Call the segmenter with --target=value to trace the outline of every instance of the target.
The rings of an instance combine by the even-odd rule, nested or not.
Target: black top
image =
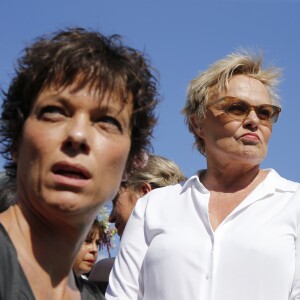
[[[6,231],[0,222],[0,300],[36,300],[34,296],[28,281],[18,260],[16,250]],[[98,288],[92,283],[86,280],[79,278],[75,277],[77,286],[81,293],[81,300],[103,300],[105,299]]]

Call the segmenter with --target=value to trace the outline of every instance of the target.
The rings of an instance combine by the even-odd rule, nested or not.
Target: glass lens
[[[238,100],[228,100],[227,103],[226,112],[232,117],[236,119],[241,119],[245,118],[248,113],[250,108],[248,104],[245,102]]]
[[[237,98],[228,96],[224,96],[226,97],[214,101],[208,104],[207,108],[216,104],[220,102],[224,101],[225,105],[222,108],[230,117],[236,120],[241,121],[245,120],[249,114],[251,110],[254,110],[257,116],[261,121],[264,124],[276,123],[279,114],[282,108],[269,104],[264,104],[257,106],[250,105],[247,101]]]
[[[262,120],[269,120],[273,117],[275,113],[274,108],[270,105],[262,105],[257,107],[256,112],[257,116]]]

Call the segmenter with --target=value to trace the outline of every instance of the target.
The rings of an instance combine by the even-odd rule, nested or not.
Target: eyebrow
[[[101,99],[97,97],[93,97],[98,104],[97,108],[94,110],[99,110],[102,112],[113,114],[116,116],[120,115],[125,107],[126,103],[122,103],[122,101],[118,102],[110,98],[111,99],[106,100],[103,98]],[[61,104],[68,106],[72,106],[72,94],[68,97],[64,96],[59,92],[57,91],[52,94],[50,94],[46,96],[45,100],[52,100],[60,103]],[[103,101],[104,102],[106,103],[102,105]],[[120,106],[117,105],[120,104]]]

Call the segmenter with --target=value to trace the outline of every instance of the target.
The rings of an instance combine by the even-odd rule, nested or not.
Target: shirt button
[[[208,280],[210,279],[210,275],[208,274],[206,274],[205,279]]]

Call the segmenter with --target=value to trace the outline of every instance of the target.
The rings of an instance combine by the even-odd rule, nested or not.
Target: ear
[[[141,186],[140,190],[142,195],[143,196],[150,192],[152,189],[151,185],[148,183],[143,183]]]
[[[198,116],[193,115],[192,117],[191,115],[190,121],[191,119],[191,124],[193,128],[194,131],[197,135],[198,136],[202,138],[204,138],[203,123],[203,121],[201,121],[196,117]]]

